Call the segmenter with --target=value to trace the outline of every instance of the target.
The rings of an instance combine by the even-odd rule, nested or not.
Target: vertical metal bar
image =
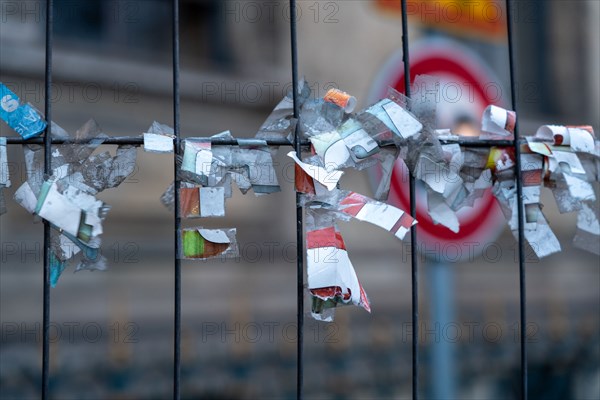
[[[526,400],[528,396],[527,395],[528,378],[527,373],[527,353],[526,330],[527,317],[526,316],[526,282],[525,263],[524,240],[525,242],[524,229],[523,186],[522,182],[521,163],[521,153],[518,130],[518,118],[516,119],[514,131],[515,139],[514,145],[515,153],[515,173],[517,193],[518,235],[519,271],[519,284],[520,294],[519,298],[520,306],[520,316],[521,384],[521,399]],[[513,26],[512,15],[512,5],[510,0],[506,0],[507,28],[509,55],[509,64],[511,91],[511,101],[513,110],[517,113],[516,88],[516,82]]]
[[[412,396],[415,400],[419,398],[418,383],[418,375],[419,315],[418,292],[418,272],[417,241],[417,229],[415,225],[411,229],[411,276],[412,298],[412,326],[413,330],[412,343]],[[411,96],[411,87],[409,42],[406,0],[401,0],[402,28],[402,41],[404,72],[405,94],[409,99]],[[415,178],[409,169],[409,182],[410,210],[412,218],[416,218],[416,189]]]
[[[50,223],[44,219],[44,247],[43,254],[44,258],[43,287],[43,330],[42,335],[43,339],[42,344],[42,394],[41,396],[43,400],[49,398],[49,349],[50,343],[49,339],[50,317],[50,273],[51,257],[50,240],[51,230]],[[46,31],[45,54],[45,117],[48,125],[44,137],[44,179],[48,178],[52,170],[51,159],[52,149],[52,127],[51,129],[52,113],[51,95],[52,73],[53,19],[53,15],[54,5],[53,0],[46,0]]]
[[[179,194],[180,188],[180,182],[178,178],[177,165],[177,161],[180,151],[180,84],[179,80],[180,76],[179,43],[179,0],[173,0],[172,20],[173,50],[173,104],[174,132],[175,136],[174,145],[174,226],[175,245],[174,266],[174,353],[173,376],[173,399],[180,400],[181,355],[181,263],[179,255],[180,245],[180,227],[181,227]]]
[[[297,240],[297,399],[303,399],[303,338],[304,316],[304,273],[303,269],[304,253],[303,218],[303,209],[300,205],[301,199],[301,194],[296,192],[296,218]],[[298,85],[299,81],[298,74],[297,24],[296,7],[296,0],[290,0],[290,19],[291,41],[292,81],[293,104],[294,118],[299,119]],[[294,139],[294,147],[298,158],[301,159],[301,139],[299,136],[299,126],[297,124]]]

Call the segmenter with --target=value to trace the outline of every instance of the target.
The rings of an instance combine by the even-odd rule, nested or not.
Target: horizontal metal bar
[[[458,144],[464,147],[482,148],[489,147],[507,147],[514,146],[514,140],[488,140],[466,139],[441,139],[440,144]],[[113,137],[105,138],[102,143],[104,145],[144,145],[143,137],[139,136]],[[34,138],[27,140],[20,137],[7,137],[7,144],[12,145],[43,144],[43,138]],[[223,139],[215,138],[210,141],[215,146],[238,146],[237,139]],[[87,144],[90,140],[59,139],[52,139],[52,144]],[[268,146],[286,146],[293,147],[294,143],[284,139],[271,139],[266,141]],[[310,141],[306,140],[301,142],[301,146],[306,147],[310,146]],[[382,143],[383,147],[394,146],[393,142]],[[526,142],[524,140],[520,140],[521,144]]]
[[[103,139],[102,144],[105,145],[135,145],[137,146],[145,144],[142,136],[133,136],[131,137],[111,137]],[[33,138],[28,140],[18,137],[7,137],[7,144],[14,145],[43,144],[43,138]],[[211,140],[212,146],[237,146],[238,142],[237,139],[223,139],[215,138]],[[52,144],[87,144],[91,142],[87,140],[63,139],[56,138],[52,140]],[[291,142],[286,139],[272,139],[266,141],[268,146],[294,146]],[[304,141],[303,146],[310,146],[310,141]]]

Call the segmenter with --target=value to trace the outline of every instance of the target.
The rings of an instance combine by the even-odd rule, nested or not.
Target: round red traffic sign
[[[503,106],[503,88],[499,80],[487,65],[479,57],[463,46],[451,40],[430,39],[422,41],[411,48],[411,83],[417,75],[431,75],[439,79],[439,86],[437,102],[437,128],[452,128],[455,124],[467,122],[479,126],[483,111],[490,104]],[[456,233],[442,225],[435,224],[428,214],[425,188],[418,183],[417,190],[418,249],[422,254],[447,261],[466,261],[482,253],[490,258],[494,258],[499,249],[494,241],[506,225],[504,217],[491,190],[486,191],[482,198],[477,200],[472,208],[466,207],[460,210],[457,214],[461,229]],[[404,92],[404,71],[401,50],[388,60],[377,77],[371,91],[369,98],[371,103],[385,96],[389,85],[399,91]],[[391,182],[389,202],[405,210],[410,210],[408,172],[403,160],[398,160],[395,165]]]

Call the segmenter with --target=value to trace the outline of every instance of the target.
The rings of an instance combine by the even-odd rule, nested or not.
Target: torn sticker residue
[[[246,178],[255,195],[258,196],[275,193],[281,191],[273,164],[272,155],[267,145],[266,141],[255,139],[237,139],[238,147],[232,149],[232,156],[231,165],[225,166],[228,171]],[[243,194],[246,191],[242,190]]]
[[[568,146],[573,151],[594,154],[595,150],[595,139],[592,127],[590,126],[568,126],[546,125],[541,127],[540,127],[536,133],[535,137],[545,142],[549,142],[556,146]]]
[[[281,100],[260,128],[255,137],[256,139],[265,140],[287,139],[291,143],[293,142],[295,130],[298,122],[294,117],[294,104],[292,90],[290,89],[286,96]],[[301,109],[310,95],[310,89],[303,78],[298,84],[298,92],[297,103]]]
[[[239,252],[236,237],[236,229],[216,229],[190,228],[181,231],[181,242],[180,259],[204,260],[214,258],[234,258],[239,256]]]
[[[294,160],[299,167],[309,176],[323,185],[330,191],[336,188],[337,184],[343,173],[342,171],[336,171],[336,170],[329,172],[323,167],[318,165],[304,163],[299,159],[294,151],[290,151],[287,155]]]
[[[491,191],[496,197],[514,234],[518,231],[516,201],[515,151],[513,146],[463,149],[452,140],[462,140],[450,131],[436,129],[436,96],[428,96],[440,89],[437,78],[419,76],[415,81],[415,98],[410,99],[390,88],[386,98],[355,113],[351,111],[356,103],[351,95],[337,89],[328,92],[324,98],[310,98],[310,91],[303,81],[299,98],[300,111],[298,130],[301,139],[310,141],[311,149],[301,157],[293,151],[287,155],[295,161],[295,188],[300,195],[300,205],[307,208],[307,234],[309,255],[309,284],[315,317],[324,320],[332,319],[331,310],[338,304],[355,304],[370,308],[357,279],[334,221],[356,219],[374,224],[390,232],[400,239],[417,223],[408,213],[379,201],[387,197],[396,159],[401,158],[416,179],[422,181],[427,191],[427,207],[431,219],[455,232],[461,231],[457,213]],[[560,251],[560,245],[542,212],[541,187],[545,185],[553,191],[561,212],[579,211],[577,245],[594,252],[589,234],[597,239],[597,215],[589,213],[596,198],[594,185],[600,174],[600,145],[589,126],[561,127],[547,125],[522,145],[523,211],[525,218],[525,238],[539,258]],[[238,146],[212,146],[210,142],[224,139],[235,140],[228,131],[208,139],[191,138],[184,141],[184,155],[178,162],[181,167],[181,209],[184,217],[214,217],[224,215],[224,199],[231,197],[231,181],[244,193],[253,188],[256,195],[272,193],[280,189],[277,181],[271,177],[273,151],[261,140],[286,137],[291,142],[294,123],[292,98],[289,94],[277,107],[254,139],[238,140]],[[516,113],[491,105],[482,116],[480,138],[508,140],[514,137]],[[374,199],[338,188],[345,169],[363,170],[379,164],[381,182],[377,186]],[[188,246],[183,250],[187,258],[203,259],[205,238],[198,231],[190,230]],[[210,241],[214,246],[209,254],[224,252],[229,242]],[[173,190],[171,186],[163,196],[164,205],[173,206]],[[344,254],[331,266],[324,263],[320,253],[326,258],[332,255]],[[251,174],[264,161],[268,173]],[[329,237],[324,246],[311,239]],[[441,145],[439,135],[449,144]],[[22,199],[28,199],[24,190]]]
[[[19,97],[0,81],[0,118],[6,122],[9,126],[25,139],[29,139],[40,135],[45,129],[47,124],[43,117],[36,111],[34,107],[29,104],[21,104]]]
[[[174,145],[174,139],[175,137],[173,129],[166,125],[161,124],[155,121],[148,130],[148,131],[143,134],[144,144],[144,151],[154,153],[173,153]]]
[[[494,105],[489,105],[484,111],[481,124],[482,134],[479,138],[484,139],[514,139],[514,131],[516,123],[516,113],[513,111],[507,110]]]
[[[182,141],[183,156],[177,158],[179,185],[180,218],[209,218],[225,216],[226,200],[232,197],[232,186],[234,182],[244,195],[252,189],[256,196],[279,192],[280,188],[274,168],[272,156],[273,152],[262,139],[237,139],[237,146],[224,145],[222,141],[236,141],[228,130],[208,138],[188,138]],[[190,260],[204,260],[208,259],[238,257],[239,253],[235,235],[236,229],[213,229],[194,228],[180,230],[181,246],[178,252],[180,258]],[[175,185],[173,182],[161,197],[161,201],[168,209],[173,210],[175,198]],[[213,146],[213,141],[219,145]],[[153,126],[161,125],[156,122]]]
[[[204,180],[206,180],[211,173],[212,163],[213,160],[211,143],[209,139],[195,138],[189,138],[184,141],[184,153],[181,165],[181,170],[189,172],[198,176]]]
[[[402,139],[407,139],[419,134],[423,128],[421,122],[409,112],[395,102],[389,99],[384,99],[367,109],[368,112],[380,120],[396,135]]]
[[[600,237],[600,212],[597,206],[587,202],[581,203],[581,209],[578,213],[577,220],[577,231],[574,240],[574,245],[579,248],[600,256],[600,240],[597,239]]]
[[[316,320],[333,321],[332,310],[338,305],[353,304],[361,307],[370,312],[370,306],[367,296],[358,279],[348,256],[342,236],[334,227],[323,228],[306,232],[307,254],[308,288],[312,297],[312,315]]]
[[[55,286],[63,270],[74,262],[76,271],[83,270],[106,270],[108,261],[101,254],[100,247],[104,221],[111,207],[94,197],[99,193],[107,189],[117,187],[136,170],[136,147],[127,145],[118,146],[114,156],[109,151],[96,153],[97,149],[108,137],[94,120],[89,120],[72,136],[52,122],[52,137],[86,143],[61,144],[53,146],[51,157],[51,173],[49,178],[44,178],[44,154],[43,147],[34,145],[25,146],[24,151],[27,170],[27,181],[23,183],[15,193],[14,200],[30,213],[48,221],[53,229],[51,233],[50,247],[52,259],[51,266],[51,285]]]
[[[339,206],[339,210],[359,220],[373,224],[391,232],[397,238],[402,240],[411,227],[417,223],[409,214],[398,208],[381,202],[375,201],[357,193],[351,192],[340,201]]]

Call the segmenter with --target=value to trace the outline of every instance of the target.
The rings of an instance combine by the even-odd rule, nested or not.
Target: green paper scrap
[[[182,231],[182,236],[184,257],[189,258],[196,258],[202,256],[204,253],[204,239],[197,230]]]

